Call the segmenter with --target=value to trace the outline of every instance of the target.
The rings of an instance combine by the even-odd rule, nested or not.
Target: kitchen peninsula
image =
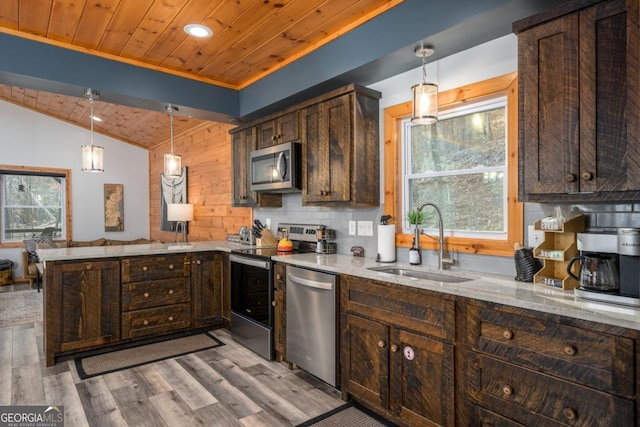
[[[190,243],[181,245],[157,243],[136,245],[45,249],[38,253],[43,266],[44,292],[44,347],[47,367],[53,365],[58,357],[68,356],[81,352],[125,345],[146,339],[156,339],[176,333],[185,333],[223,324],[228,306],[228,296],[223,288],[227,254],[236,244],[224,241]]]

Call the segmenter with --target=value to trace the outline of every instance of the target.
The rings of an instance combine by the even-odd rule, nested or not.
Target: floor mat
[[[146,364],[199,351],[210,349],[224,345],[224,343],[206,331],[206,333],[194,335],[159,342],[87,357],[75,359],[76,368],[80,378],[84,379]]]
[[[355,402],[351,401],[339,407],[297,426],[298,427],[395,427],[395,424],[383,419]]]

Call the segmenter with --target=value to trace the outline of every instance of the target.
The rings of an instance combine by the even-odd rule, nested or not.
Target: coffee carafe
[[[567,266],[567,274],[579,281],[581,289],[603,292],[616,292],[620,288],[616,263],[615,258],[605,254],[591,253],[587,255],[578,255],[571,259]],[[580,261],[580,277],[576,276],[572,270],[573,265],[576,261]]]

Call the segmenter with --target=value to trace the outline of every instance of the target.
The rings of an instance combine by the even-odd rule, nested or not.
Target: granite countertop
[[[460,283],[447,283],[426,280],[369,270],[369,268],[396,267],[438,273],[436,268],[409,265],[404,263],[378,263],[374,259],[335,254],[330,255],[318,254],[298,254],[271,257],[275,261],[337,274],[344,274],[388,282],[491,302],[565,316],[638,330],[640,330],[640,309],[636,308],[577,299],[573,292],[538,284],[519,282],[510,277],[460,270],[448,270],[443,274],[465,277],[473,280]]]
[[[43,249],[38,250],[38,256],[40,260],[46,264],[47,261],[58,261],[97,258],[119,257],[128,256],[157,255],[190,252],[213,251],[220,251],[229,252],[234,249],[251,247],[240,243],[225,241],[199,241],[197,242],[189,242],[184,244],[174,243],[158,243],[129,245],[107,246],[73,247],[69,248]]]

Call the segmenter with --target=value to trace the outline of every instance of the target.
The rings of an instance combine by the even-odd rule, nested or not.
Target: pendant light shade
[[[438,119],[438,85],[426,82],[426,58],[435,52],[433,48],[420,45],[415,51],[415,55],[422,58],[422,62],[423,82],[415,85],[411,88],[413,96],[411,123],[417,125],[422,125],[435,123]]]
[[[104,149],[103,147],[94,145],[94,98],[98,97],[99,93],[92,91],[90,88],[85,91],[85,96],[90,100],[90,145],[82,145],[82,171],[87,172],[104,172],[104,165],[103,161]]]
[[[181,156],[174,154],[173,143],[173,115],[174,109],[177,110],[178,109],[171,105],[167,106],[167,111],[170,116],[170,137],[171,153],[164,154],[164,176],[167,178],[178,178],[181,176],[182,172]]]

